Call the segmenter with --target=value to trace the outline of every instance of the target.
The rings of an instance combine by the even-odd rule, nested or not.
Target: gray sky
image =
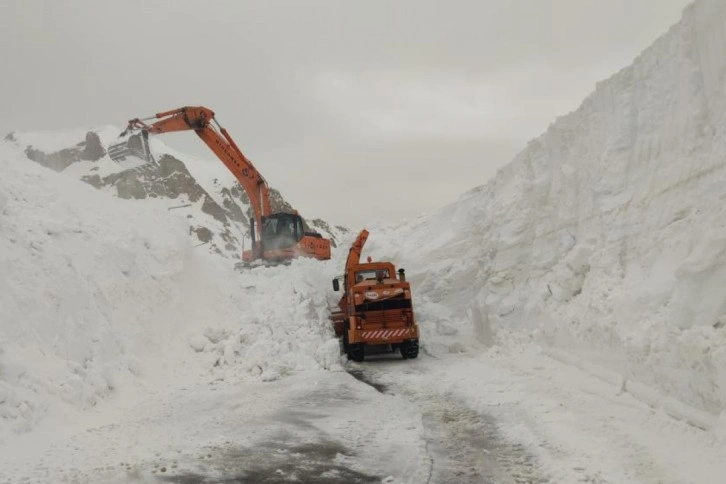
[[[106,124],[124,125],[125,120],[186,105],[209,106],[274,188],[279,188],[304,217],[320,217],[355,228],[378,220],[395,221],[431,210],[455,200],[463,192],[486,181],[558,116],[574,110],[597,83],[626,65],[678,20],[689,0],[370,0],[244,1],[154,0],[0,0],[0,136],[14,130],[47,130]],[[170,145],[214,160],[213,156],[192,133],[166,136]]]

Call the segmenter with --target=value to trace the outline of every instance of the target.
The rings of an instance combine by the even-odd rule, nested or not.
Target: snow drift
[[[490,344],[492,331],[520,330],[544,344],[619,373],[624,380],[645,384],[715,416],[726,408],[726,234],[724,199],[726,187],[726,1],[699,0],[684,10],[682,20],[646,50],[633,63],[599,85],[577,110],[556,120],[543,135],[533,141],[489,183],[462,196],[457,203],[396,229],[389,240],[408,241],[396,255],[409,267],[417,292],[436,305],[424,309],[442,336],[448,334],[459,346],[475,339]]]
[[[338,344],[327,320],[327,302],[319,287],[327,287],[335,271],[332,264],[302,259],[285,268],[261,268],[240,274],[233,269],[234,262],[191,245],[186,215],[167,211],[166,206],[145,201],[120,200],[64,174],[60,174],[30,162],[20,148],[0,142],[0,442],[16,432],[29,431],[50,412],[70,414],[83,411],[110,397],[132,395],[165,384],[193,379],[274,380],[294,370],[339,368]]]

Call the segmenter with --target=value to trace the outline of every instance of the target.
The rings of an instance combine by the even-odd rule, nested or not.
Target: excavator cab
[[[330,257],[330,242],[317,232],[305,231],[305,226],[302,217],[296,213],[284,213],[280,212],[261,217],[261,230],[257,231],[254,217],[250,221],[250,233],[252,240],[252,249],[243,252],[243,262],[253,264],[255,260],[261,258],[268,264],[287,263],[293,258],[301,255],[327,261]]]
[[[291,248],[306,234],[304,233],[302,217],[296,214],[282,213],[276,213],[262,218],[262,224],[261,239],[263,251]]]

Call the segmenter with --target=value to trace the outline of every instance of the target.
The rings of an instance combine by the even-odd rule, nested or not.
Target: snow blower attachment
[[[148,135],[148,130],[142,130],[135,133],[127,129],[119,136],[125,140],[108,147],[108,152],[109,156],[113,161],[118,162],[124,160],[129,156],[134,156],[153,163],[154,159],[149,148]]]

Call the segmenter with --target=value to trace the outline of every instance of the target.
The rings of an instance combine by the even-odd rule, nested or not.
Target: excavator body
[[[317,232],[305,231],[302,217],[296,213],[277,213],[262,217],[262,225],[261,238],[259,242],[262,252],[262,260],[266,263],[284,263],[298,257],[310,257],[320,260],[330,260],[330,245],[329,240],[325,239]],[[242,259],[245,264],[253,264],[255,260],[254,250],[245,250],[242,255]],[[251,227],[250,234],[255,234],[254,227]],[[253,247],[257,244],[257,240],[253,238]]]
[[[192,107],[188,106],[156,114],[147,118],[130,120],[126,129],[120,136],[123,140],[108,147],[109,157],[118,162],[132,155],[148,162],[155,162],[149,146],[149,134],[161,134],[170,132],[191,130],[195,132],[225,165],[236,178],[249,197],[253,215],[250,221],[251,249],[243,252],[242,257],[244,265],[253,265],[258,261],[268,265],[288,262],[297,257],[309,257],[321,260],[330,259],[330,240],[324,238],[318,233],[303,230],[304,222],[298,213],[271,213],[270,190],[266,181],[252,163],[242,152],[226,130],[218,124],[213,111],[205,107]]]
[[[345,274],[333,280],[333,289],[339,292],[341,279],[343,284],[343,294],[338,304],[338,308],[330,316],[337,336],[342,338],[343,350],[352,361],[364,361],[367,349],[399,351],[404,359],[412,359],[418,357],[419,345],[419,329],[414,316],[410,283],[405,278],[405,270],[396,268],[391,262],[372,262],[369,258],[367,263],[360,263],[359,257],[369,232],[363,229],[352,246],[346,263]]]

